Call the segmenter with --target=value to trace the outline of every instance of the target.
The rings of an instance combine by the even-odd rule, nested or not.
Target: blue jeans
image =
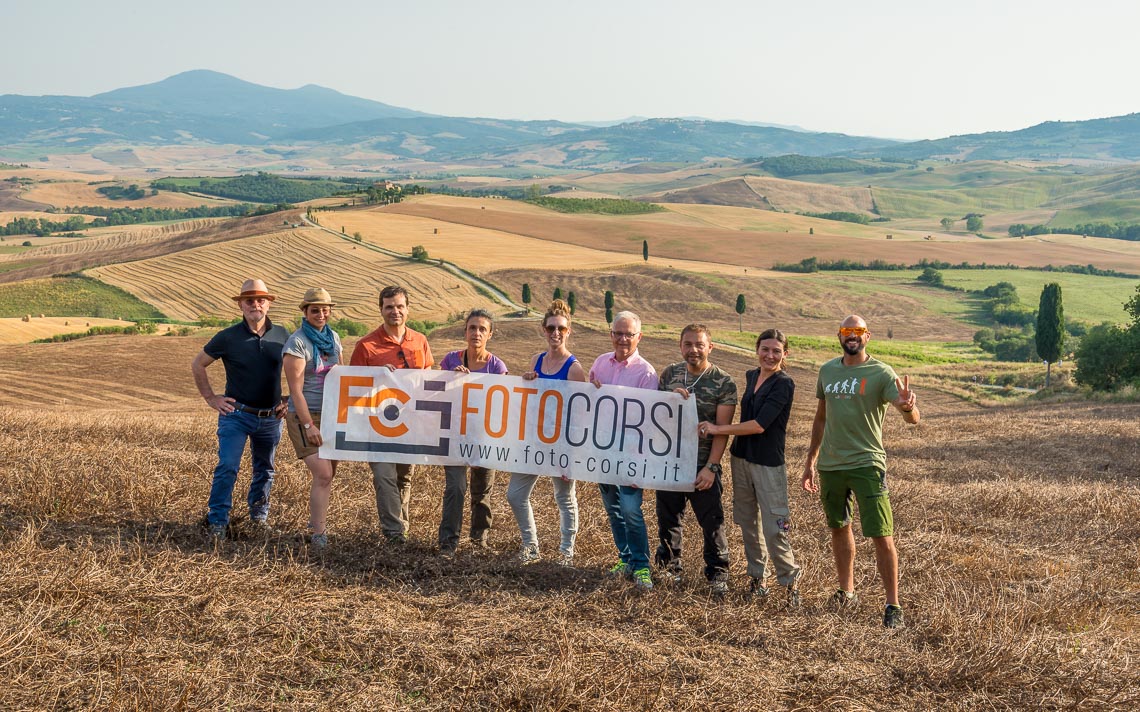
[[[646,527],[642,511],[643,490],[638,488],[605,484],[598,484],[621,561],[627,565],[629,572],[649,567],[649,547]]]
[[[225,526],[229,523],[233,492],[247,439],[250,444],[253,471],[248,496],[249,515],[252,520],[264,520],[268,517],[271,487],[274,477],[274,454],[281,435],[282,421],[274,417],[260,418],[253,414],[236,411],[218,417],[218,463],[214,471],[208,506],[208,522],[210,526]]]

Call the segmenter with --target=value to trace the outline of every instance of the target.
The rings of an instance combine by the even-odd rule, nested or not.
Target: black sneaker
[[[887,604],[884,613],[883,624],[885,627],[894,629],[904,627],[904,619],[903,610],[900,606],[892,604]]]
[[[858,602],[858,595],[854,592],[848,592],[840,589],[835,592],[831,599],[831,604],[838,609],[843,609],[854,608]]]
[[[662,573],[659,580],[675,586],[679,586],[683,580],[682,566],[678,560],[674,560],[662,567]]]
[[[709,580],[709,586],[710,592],[714,597],[721,598],[728,594],[729,590],[729,585],[727,576],[723,575],[718,575]]]
[[[760,579],[751,576],[746,596],[750,600],[759,602],[767,599],[770,593],[769,589],[765,587]]]

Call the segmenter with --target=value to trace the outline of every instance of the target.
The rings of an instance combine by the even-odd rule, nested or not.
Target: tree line
[[[1101,269],[1091,265],[1068,265],[1060,266],[1048,265],[1041,267],[1023,266],[1012,264],[970,263],[966,261],[955,263],[924,258],[914,264],[892,263],[879,259],[866,262],[845,259],[833,260],[822,260],[813,256],[796,263],[776,263],[770,268],[776,271],[782,271],[796,273],[811,273],[823,271],[891,271],[935,269],[940,270],[964,269],[971,270],[1021,270],[1068,273],[1137,279],[1140,275],[1108,269]]]
[[[1067,234],[1100,237],[1133,241],[1140,241],[1140,224],[1122,222],[1110,223],[1105,222],[1078,224],[1070,228],[1064,227],[1052,228],[1043,224],[1032,225],[1018,223],[1010,225],[1008,229],[1009,235],[1013,237],[1031,236],[1045,234]]]

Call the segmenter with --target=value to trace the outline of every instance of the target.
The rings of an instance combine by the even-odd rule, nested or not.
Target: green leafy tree
[[[954,218],[945,217],[940,220],[940,223],[943,229],[949,231],[953,226],[955,222]]]
[[[977,215],[970,215],[966,221],[966,229],[971,232],[980,232],[983,228],[983,222],[981,217]]]
[[[542,195],[541,189],[538,184],[531,184],[526,191],[526,200],[535,200],[539,199]]]
[[[424,246],[420,245],[412,246],[411,255],[412,258],[418,261],[425,261],[429,258],[428,252]]]
[[[742,316],[746,310],[746,302],[744,294],[738,294],[736,299],[735,310],[738,315],[738,331],[742,331]]]
[[[521,299],[529,315],[529,306],[532,301],[532,292],[529,283],[522,284]]]
[[[642,252],[644,261],[648,261],[649,255],[649,248],[647,240],[643,239],[643,248]]]
[[[572,316],[576,313],[577,300],[575,292],[569,290],[566,300]]]
[[[1046,388],[1050,384],[1051,364],[1061,358],[1065,335],[1064,319],[1061,287],[1057,282],[1044,285],[1041,295],[1037,314],[1035,340],[1037,352],[1047,363]]]
[[[927,266],[923,271],[915,280],[930,284],[932,286],[944,286],[944,281],[943,274],[938,270]]]

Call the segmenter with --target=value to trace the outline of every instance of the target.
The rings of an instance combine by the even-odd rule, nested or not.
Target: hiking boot
[[[799,580],[802,574],[802,569],[795,573],[795,578],[785,587],[786,591],[786,605],[790,608],[798,608],[801,603],[800,593],[798,587]]]
[[[562,552],[557,562],[558,565],[564,567],[574,567],[574,556],[572,553],[568,553]]]
[[[329,542],[327,533],[322,533],[318,534],[312,534],[310,538],[310,545],[313,550],[321,551],[327,548]]]
[[[847,592],[839,588],[831,598],[831,603],[835,608],[842,609],[854,608],[858,602],[858,595],[854,592]]]
[[[894,629],[904,627],[904,621],[903,610],[900,606],[893,604],[887,604],[884,613],[883,624],[885,627]]]
[[[652,590],[654,586],[650,569],[646,567],[638,569],[632,573],[632,577],[635,587],[642,591],[647,591]]]
[[[764,586],[762,581],[759,578],[751,577],[748,590],[746,596],[750,599],[756,601],[761,601],[766,600],[770,592],[768,588]]]
[[[663,566],[662,571],[661,580],[678,587],[683,581],[683,572],[682,567],[679,561],[675,560]]]
[[[406,535],[402,533],[386,535],[385,540],[388,545],[395,546],[401,546],[406,545],[407,541]]]
[[[714,596],[719,598],[725,596],[729,591],[729,586],[727,576],[719,575],[709,580],[709,585],[710,593]]]
[[[536,563],[540,561],[539,551],[537,546],[526,546],[524,545],[520,551],[518,558],[521,564],[528,565]]]
[[[450,547],[440,547],[439,554],[440,558],[446,561],[454,561],[457,556],[457,549]]]
[[[227,536],[227,525],[209,525],[207,529],[210,540],[214,542],[221,542],[226,540]]]
[[[625,562],[619,561],[605,572],[605,576],[611,578],[619,578],[623,577],[636,576],[636,573],[632,572],[629,567]]]

